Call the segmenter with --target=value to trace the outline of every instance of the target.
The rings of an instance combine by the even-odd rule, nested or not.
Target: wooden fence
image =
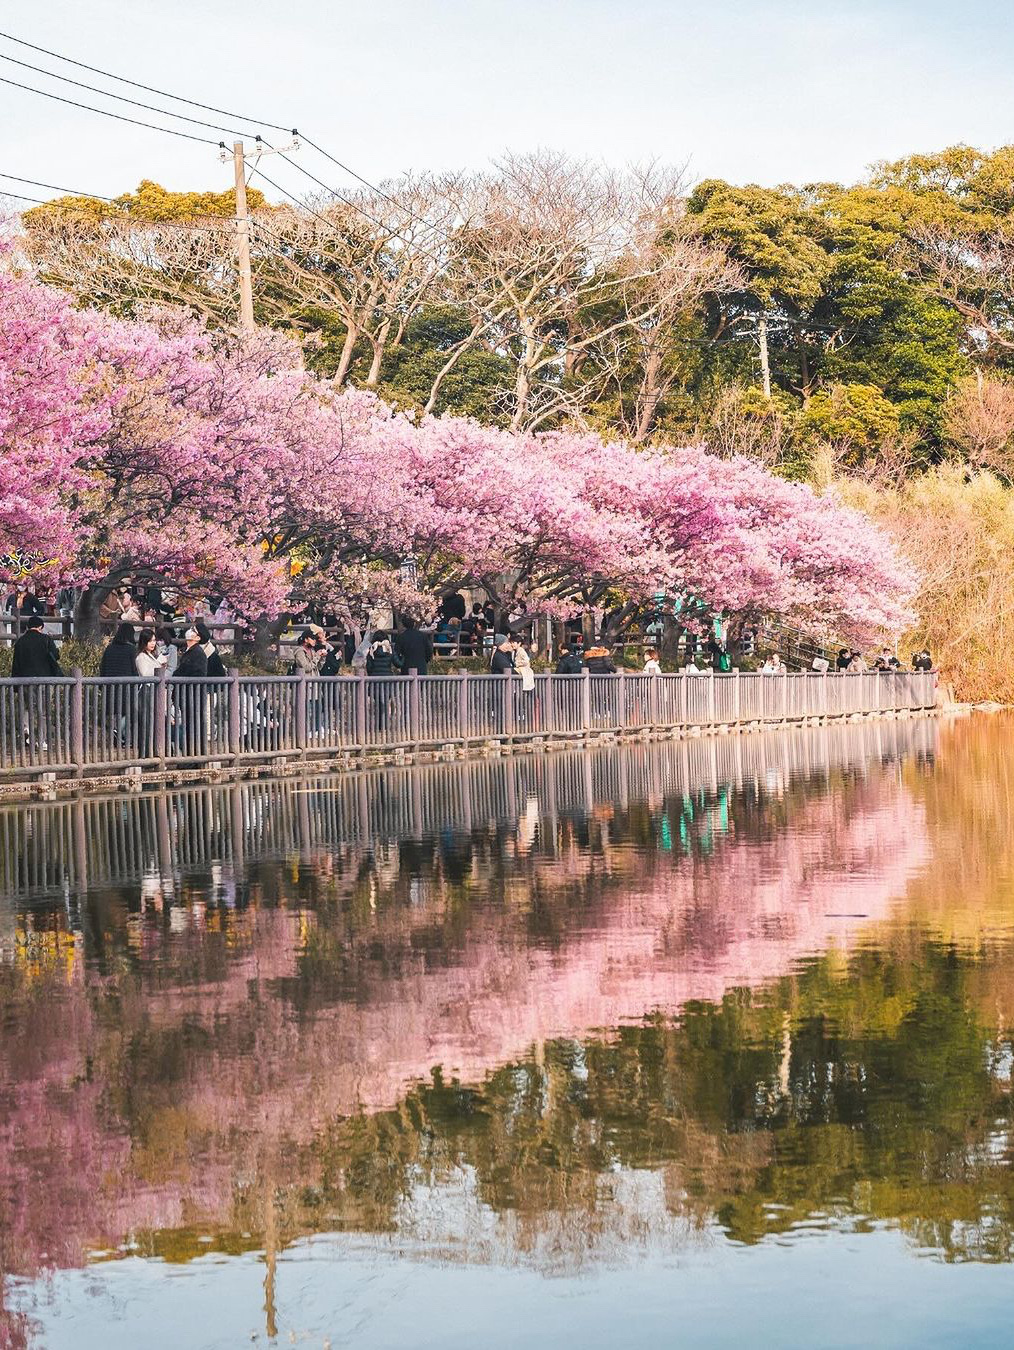
[[[389,677],[239,677],[199,680],[69,678],[48,680],[0,680],[0,776],[44,772],[79,774],[136,765],[148,769],[244,761],[322,757],[380,749],[403,749],[554,738],[832,719],[860,714],[920,711],[935,706],[935,675],[926,672],[814,673],[732,673],[725,675],[538,675],[533,692],[524,691],[518,677],[469,674]]]

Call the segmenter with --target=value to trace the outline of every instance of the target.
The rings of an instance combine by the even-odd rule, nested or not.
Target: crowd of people
[[[524,689],[535,688],[532,655],[526,644],[532,625],[525,611],[499,612],[490,600],[468,603],[461,591],[449,591],[442,598],[431,622],[424,626],[413,615],[402,615],[398,625],[390,609],[358,631],[332,614],[312,609],[300,616],[298,636],[282,669],[307,676],[427,674],[439,658],[479,658],[491,674],[517,673]],[[173,591],[131,585],[129,579],[109,591],[100,608],[99,624],[109,640],[102,653],[99,675],[110,678],[132,677],[222,678],[227,669],[212,632],[225,630],[234,645],[242,622],[221,596],[188,601]],[[45,627],[72,612],[77,596],[61,591],[47,601],[24,583],[9,594],[4,607],[21,634],[14,643],[12,674],[14,678],[50,678],[62,675],[57,645]],[[617,670],[609,645],[587,642],[579,619],[565,625],[565,642],[555,666],[556,675],[609,674]],[[685,631],[674,666],[688,675],[731,673],[733,657],[717,633],[707,638]],[[859,650],[842,646],[833,664],[836,672],[899,671],[902,663],[887,646],[869,664]],[[658,644],[664,628],[657,613],[644,626],[643,671],[649,675],[663,672]],[[766,674],[782,674],[788,667],[776,651],[759,668]],[[912,670],[932,670],[930,653],[924,649],[912,654]],[[752,628],[736,651],[752,656],[758,632]],[[817,656],[811,665],[816,672],[829,669],[829,659]]]

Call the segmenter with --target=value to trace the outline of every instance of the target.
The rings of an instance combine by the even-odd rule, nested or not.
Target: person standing
[[[27,628],[27,621],[32,618],[45,616],[45,607],[33,591],[23,582],[17,584],[15,591],[7,597],[5,608],[15,622],[12,626],[14,634],[24,633]]]
[[[397,657],[388,633],[383,630],[375,633],[366,658],[366,672],[369,677],[377,679],[389,678],[398,674]],[[385,731],[388,724],[392,695],[381,683],[372,687],[370,691],[374,712],[374,722],[378,731]]]
[[[192,623],[185,631],[185,649],[181,655],[173,679],[180,684],[174,699],[176,720],[181,748],[185,755],[199,757],[205,754],[206,704],[205,690],[196,682],[206,680],[208,659],[201,643],[199,630]]]
[[[137,674],[136,660],[138,648],[135,643],[135,634],[133,625],[126,622],[120,622],[113,637],[104,649],[100,664],[99,675],[106,679],[133,677]]]
[[[130,607],[132,602],[129,584],[123,584],[108,591],[100,607],[99,614],[100,626],[103,633],[108,634],[113,633],[118,625],[125,621],[125,614]]]
[[[458,591],[446,592],[441,601],[440,612],[442,617],[446,619],[456,618],[460,621],[464,620],[466,613],[466,602],[464,596]]]
[[[322,658],[318,673],[326,678],[340,675],[343,661],[343,640],[340,632],[327,634],[321,639],[322,645]]]
[[[166,657],[160,650],[154,628],[145,628],[139,633],[135,661],[136,672],[141,678],[149,680],[159,678],[166,667]],[[151,756],[154,752],[152,732],[154,727],[155,691],[149,686],[143,686],[139,692],[138,723],[140,752],[144,756]]]
[[[514,656],[514,668],[521,681],[521,697],[520,704],[517,708],[517,722],[533,731],[537,728],[539,711],[536,690],[536,680],[530,656],[521,639],[516,636],[513,640]]]
[[[159,654],[165,658],[165,667],[169,678],[174,675],[178,665],[180,653],[175,634],[169,626],[162,626],[156,629],[157,649]]]
[[[584,664],[580,653],[574,645],[569,645],[564,648],[558,661],[555,672],[558,675],[579,675],[583,672]]]
[[[42,631],[44,622],[42,615],[30,615],[25,619],[26,629],[13,645],[11,678],[22,680],[52,679],[64,676],[59,662],[57,649],[52,639]],[[15,696],[18,720],[29,752],[47,749],[45,726],[51,715],[48,709],[48,695],[26,697],[25,691],[17,688]],[[46,711],[43,712],[42,696],[46,698]]]
[[[207,624],[202,620],[195,620],[194,627],[198,633],[202,649],[207,659],[207,678],[223,679],[228,675],[225,667]]]
[[[130,707],[134,696],[129,687],[117,682],[126,678],[135,678],[137,674],[136,661],[137,649],[133,624],[121,622],[103,652],[98,675],[105,680],[118,681],[101,687],[98,692],[112,742],[123,747],[129,744],[128,731],[139,722],[135,709]]]
[[[312,627],[304,629],[292,660],[290,670],[292,674],[310,677],[317,675],[324,658],[324,649]]]
[[[26,630],[13,645],[11,676],[16,679],[61,678],[63,674],[59,661],[57,648],[52,638],[43,632],[44,620],[41,615],[30,615],[25,620]]]
[[[167,663],[167,656],[160,650],[154,629],[146,628],[139,633],[135,661],[136,672],[139,677],[150,679],[159,677]]]
[[[404,630],[395,638],[395,646],[405,673],[416,673],[420,676],[425,676],[428,671],[428,665],[434,654],[434,645],[431,635],[420,630],[414,617],[406,616],[404,620]]]
[[[603,646],[593,646],[588,649],[585,656],[585,664],[590,674],[616,674],[616,667],[608,650]]]
[[[490,661],[490,672],[495,675],[501,675],[514,672],[515,665],[513,641],[506,634],[496,634],[494,640],[494,649]]]

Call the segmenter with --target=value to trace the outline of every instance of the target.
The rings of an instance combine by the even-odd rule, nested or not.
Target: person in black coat
[[[585,655],[585,664],[590,674],[616,674],[616,667],[607,648],[601,646],[597,646],[588,649]]]
[[[198,620],[194,622],[194,627],[198,633],[201,646],[207,658],[206,676],[210,678],[223,678],[227,677],[227,671],[207,626],[203,621]]]
[[[429,662],[433,657],[433,641],[430,634],[420,631],[414,618],[409,616],[404,619],[404,631],[397,636],[395,646],[405,673],[417,672],[421,676],[426,676]]]
[[[207,697],[203,688],[191,686],[185,693],[182,687],[174,697],[175,712],[174,716],[175,734],[183,754],[198,757],[205,756],[207,747],[206,730],[206,713]],[[197,627],[190,625],[185,632],[186,647],[180,658],[172,680],[186,682],[206,679],[208,674],[208,657],[202,645]]]
[[[26,631],[13,645],[11,678],[20,679],[49,678],[62,677],[63,673],[59,663],[57,648],[53,640],[42,631],[44,623],[42,616],[35,615],[26,619]]]
[[[464,596],[458,591],[446,593],[442,599],[440,609],[441,616],[446,619],[455,618],[463,620],[466,614],[466,604]]]
[[[494,636],[495,647],[490,662],[490,672],[495,675],[502,675],[515,670],[515,664],[513,643],[508,635],[498,634]]]
[[[558,675],[579,675],[583,673],[584,665],[581,654],[573,647],[568,646],[561,655],[554,672]]]
[[[398,674],[397,659],[392,645],[386,632],[377,632],[369,650],[366,663],[368,676],[389,677]]]
[[[202,679],[208,676],[208,657],[200,642],[200,635],[196,628],[192,626],[187,629],[185,634],[186,648],[180,657],[174,677],[176,679]]]
[[[103,651],[99,672],[102,678],[137,677],[136,660],[137,651],[134,628],[131,623],[120,623],[116,630],[114,636]]]

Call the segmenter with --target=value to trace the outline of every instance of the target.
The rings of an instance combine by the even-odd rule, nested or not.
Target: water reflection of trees
[[[168,1259],[242,1249],[326,1229],[415,1232],[474,1256],[544,1262],[714,1226],[746,1242],[806,1221],[862,1226],[888,1220],[953,1258],[1005,1259],[1010,1255],[1008,951],[996,890],[1011,862],[1006,767],[990,786],[982,745],[966,729],[934,768],[926,728],[894,728],[873,755],[857,735],[799,763],[806,732],[735,772],[712,772],[662,746],[559,758],[555,785],[533,761],[486,765],[472,783],[470,813],[433,778],[390,775],[367,801],[351,778],[337,803],[330,783],[258,785],[166,802],[170,857],[131,799],[120,799],[107,838],[81,864],[92,880],[83,898],[66,884],[57,902],[22,861],[19,879],[39,897],[8,920],[0,978],[4,1033],[0,1057],[0,1263],[8,1273],[81,1263],[96,1247],[116,1252],[127,1239]],[[964,812],[995,860],[963,871],[959,850]],[[888,921],[891,900],[907,891],[911,922]],[[188,830],[223,851],[202,865]],[[974,792],[961,784],[967,755],[981,770]],[[900,763],[910,735],[919,754]]]

